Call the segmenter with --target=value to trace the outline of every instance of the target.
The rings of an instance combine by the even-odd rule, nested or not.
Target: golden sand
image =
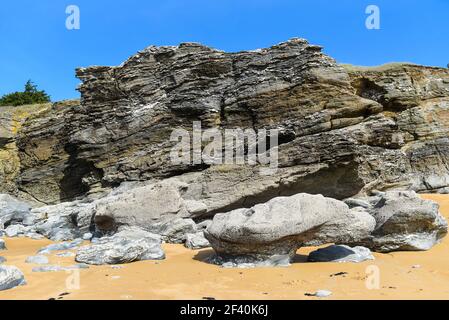
[[[38,241],[23,239],[6,239],[8,250],[0,252],[7,260],[6,264],[18,266],[25,274],[27,285],[6,291],[0,292],[0,299],[115,299],[119,300],[134,299],[202,299],[209,296],[218,299],[317,299],[304,295],[321,289],[333,291],[332,299],[449,299],[449,237],[428,252],[403,252],[387,254],[375,254],[376,260],[358,264],[318,263],[305,263],[307,254],[317,248],[306,248],[299,250],[294,263],[288,268],[244,269],[225,269],[202,262],[206,256],[211,254],[211,250],[191,251],[180,245],[163,245],[168,259],[159,262],[147,261],[124,265],[119,269],[115,269],[110,266],[93,267],[79,271],[79,288],[76,288],[76,273],[59,272],[53,273],[31,273],[33,265],[23,263],[28,256],[35,255],[38,249],[50,243],[48,240]],[[440,202],[442,213],[449,219],[449,195],[426,195],[425,198]],[[74,264],[74,258],[61,258],[53,254],[49,256],[51,264],[69,266]],[[379,288],[371,288],[374,283],[372,270],[379,270]]]

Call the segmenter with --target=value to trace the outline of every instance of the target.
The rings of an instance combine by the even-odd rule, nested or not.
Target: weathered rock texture
[[[21,285],[25,285],[26,283],[23,273],[16,267],[14,266],[0,266],[0,291],[12,289],[13,288]]]
[[[356,242],[368,237],[375,228],[375,219],[365,211],[359,210],[352,210],[343,202],[318,195],[299,194],[294,196],[276,198],[264,204],[260,204],[248,209],[238,209],[231,212],[216,215],[212,223],[206,230],[204,234],[219,257],[225,261],[255,262],[271,260],[273,256],[287,256],[292,259],[300,247],[310,244],[319,245],[330,243],[344,244]]]
[[[373,233],[366,239],[359,243],[378,252],[405,251],[423,251],[428,250],[441,241],[448,234],[448,225],[446,221],[439,212],[439,206],[436,202],[422,199],[413,191],[392,191],[367,199],[370,204],[368,210],[376,221],[376,227]]]
[[[185,43],[175,47],[149,47],[117,67],[93,67],[77,69],[77,75],[83,82],[79,89],[82,95],[81,106],[76,102],[53,106],[47,112],[24,123],[17,136],[14,167],[8,177],[8,190],[16,189],[21,195],[46,203],[54,203],[104,191],[127,181],[147,181],[175,176],[189,185],[186,200],[198,200],[207,206],[207,214],[226,211],[267,201],[277,196],[287,196],[302,192],[317,193],[341,199],[374,190],[407,189],[418,191],[438,192],[449,186],[448,157],[449,71],[445,69],[402,64],[397,64],[374,68],[360,68],[340,65],[322,53],[320,47],[312,45],[301,39],[294,39],[267,49],[236,53],[226,53],[197,44]],[[257,166],[172,165],[168,154],[174,144],[170,139],[173,128],[183,128],[191,131],[193,120],[201,120],[203,129],[214,128],[221,130],[228,128],[280,129],[279,171],[273,176],[262,176]],[[0,167],[6,167],[11,162],[0,157]],[[4,154],[6,146],[4,142],[0,148]]]
[[[160,260],[165,259],[165,254],[161,247],[161,237],[141,230],[132,229],[130,230],[124,230],[111,237],[105,237],[98,240],[91,245],[79,248],[76,257],[76,261],[93,265],[120,264],[146,260]]]

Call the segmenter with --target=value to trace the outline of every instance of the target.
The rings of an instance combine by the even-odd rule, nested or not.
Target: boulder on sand
[[[374,257],[371,252],[368,248],[358,246],[352,248],[348,246],[342,245],[333,245],[328,247],[317,250],[310,253],[308,259],[309,262],[340,262],[338,263],[348,262],[359,263],[368,260],[374,260]]]
[[[11,289],[18,286],[26,284],[25,279],[23,274],[17,267],[13,266],[0,266],[0,291]]]
[[[151,260],[160,260],[165,259],[165,254],[161,247],[161,237],[136,228],[130,228],[119,232],[112,236],[98,239],[91,245],[79,248],[75,260],[78,262],[94,265],[113,265],[129,263],[136,261]]]
[[[392,191],[379,194],[377,201],[371,201],[372,205],[368,210],[376,221],[376,226],[374,232],[366,239],[358,243],[375,251],[380,252],[403,251],[421,251],[428,250],[441,241],[441,239],[447,235],[448,229],[448,225],[446,221],[439,212],[439,206],[436,202],[422,199],[414,191]]]
[[[266,261],[281,261],[285,265],[285,259],[271,259],[275,256],[279,257],[286,256],[291,260],[301,246],[311,243],[317,245],[329,243],[349,243],[365,238],[371,234],[375,226],[375,220],[370,214],[362,210],[351,210],[347,205],[340,201],[319,195],[298,194],[290,197],[278,197],[266,203],[257,205],[249,209],[239,209],[223,214],[217,214],[212,223],[204,233],[219,258],[214,261],[226,262],[251,263],[267,265]]]

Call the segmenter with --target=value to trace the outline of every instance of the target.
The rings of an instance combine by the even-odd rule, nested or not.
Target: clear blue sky
[[[74,69],[79,66],[100,65],[117,65],[136,52],[150,45],[175,45],[181,42],[194,41],[228,51],[237,51],[266,47],[294,37],[304,37],[312,43],[324,46],[325,52],[341,62],[363,65],[375,65],[393,61],[404,61],[444,67],[449,61],[449,0],[443,0],[225,0],[47,0],[2,0],[0,6],[0,96],[8,92],[22,90],[27,79],[31,79],[48,92],[54,101],[80,96],[75,89],[79,82],[74,75]],[[365,7],[373,3],[381,9],[381,30],[368,30],[365,26]],[[81,29],[69,31],[65,28],[66,7],[72,4],[79,6],[81,13]]]

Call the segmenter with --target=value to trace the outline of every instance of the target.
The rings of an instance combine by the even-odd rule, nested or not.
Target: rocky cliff
[[[367,194],[374,190],[402,189],[423,192],[446,192],[449,185],[449,70],[406,64],[396,64],[367,68],[340,65],[323,53],[320,48],[301,39],[293,39],[266,49],[235,53],[227,53],[192,43],[185,43],[175,47],[148,47],[116,67],[93,67],[77,69],[77,75],[82,82],[79,88],[82,97],[80,103],[56,104],[43,113],[26,120],[14,138],[1,136],[1,155],[14,143],[14,174],[2,175],[9,187],[5,190],[42,203],[56,203],[86,196],[95,198],[125,182],[153,182],[173,177],[185,184],[180,193],[190,200],[201,201],[206,204],[208,213],[223,212],[264,202],[279,196],[289,196],[303,192],[340,199]],[[221,131],[232,128],[279,129],[279,169],[276,174],[268,176],[260,174],[259,165],[222,165],[192,164],[172,165],[169,156],[174,144],[169,138],[175,127],[191,131],[193,121],[201,121],[203,129],[216,128]],[[8,168],[9,158],[0,157],[0,168]]]

